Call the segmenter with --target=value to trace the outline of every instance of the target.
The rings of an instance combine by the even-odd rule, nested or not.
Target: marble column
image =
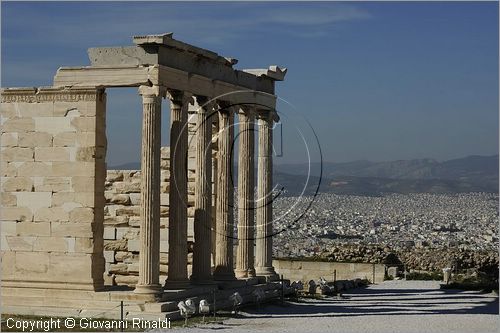
[[[236,271],[236,277],[241,278],[255,277],[254,260],[254,182],[254,122],[255,116],[252,107],[246,107],[239,112],[239,151],[238,174],[238,241]]]
[[[217,160],[218,167],[217,180],[216,209],[216,248],[214,278],[217,280],[231,280],[235,279],[233,263],[234,214],[234,186],[232,178],[233,176],[233,154],[232,147],[234,136],[234,128],[233,123],[234,117],[232,108],[221,103],[219,113],[219,130]]]
[[[161,102],[162,94],[158,86],[151,87],[145,86],[141,86],[138,91],[142,96],[143,104],[142,141],[141,168],[141,219],[140,236],[141,246],[139,262],[139,280],[135,289],[135,293],[152,294],[162,291],[159,282],[159,263],[160,241],[159,237],[160,227],[160,157],[161,135]]]
[[[167,96],[170,101],[171,116],[170,133],[170,169],[169,192],[169,220],[168,237],[169,241],[168,264],[168,276],[165,282],[165,288],[170,289],[181,289],[186,288],[189,284],[187,273],[187,256],[188,252],[187,243],[187,154],[188,139],[187,118],[187,107],[189,102],[190,94],[175,90],[168,89]]]
[[[272,206],[273,202],[272,185],[272,148],[272,134],[273,120],[272,111],[265,110],[258,113],[258,155],[256,217],[256,272],[257,276],[263,276],[269,279],[276,279],[277,275],[272,264],[272,247],[273,227]]]
[[[207,97],[197,96],[196,98],[198,104],[196,134],[196,162],[195,185],[195,205],[194,228],[193,270],[191,280],[196,283],[209,283],[213,280],[211,272],[211,243],[212,223],[211,219],[212,199],[212,129],[213,103],[209,101]]]

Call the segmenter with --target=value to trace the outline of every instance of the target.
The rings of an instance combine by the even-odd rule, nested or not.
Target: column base
[[[211,275],[204,277],[198,277],[191,275],[190,280],[191,283],[195,285],[208,285],[215,284],[212,275]]]
[[[162,291],[161,285],[159,284],[149,285],[145,285],[137,284],[134,290],[134,293],[139,294],[160,294]]]
[[[235,272],[236,279],[237,278],[247,278],[256,277],[255,269],[240,270],[236,269]]]
[[[191,280],[191,283],[194,285],[213,285],[217,283],[213,280]]]
[[[235,276],[234,272],[229,273],[227,272],[223,272],[219,273],[215,272],[214,275],[214,280],[217,281],[231,281],[236,280],[236,276]]]
[[[191,284],[189,280],[168,280],[168,278],[165,282],[165,286],[162,288],[168,290],[172,290],[187,289],[191,287]]]
[[[256,273],[257,277],[265,279],[266,282],[272,281],[276,281],[280,279],[279,275],[276,273],[274,267],[270,266],[272,267],[256,267]]]

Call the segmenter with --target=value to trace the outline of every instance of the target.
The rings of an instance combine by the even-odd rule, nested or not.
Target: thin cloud
[[[327,25],[342,22],[355,20],[366,19],[372,17],[369,13],[353,6],[339,5],[332,4],[327,6],[323,5],[313,7],[309,5],[303,8],[291,8],[276,10],[274,10],[270,13],[266,13],[264,20],[270,23],[294,25],[299,26],[314,26]]]
[[[10,8],[4,4],[7,10],[3,10],[4,26],[8,33],[10,29],[23,31],[22,38],[6,39],[12,45],[29,42],[53,45],[79,46],[83,44],[91,44],[95,46],[102,46],[111,43],[121,43],[136,34],[147,34],[173,31],[176,36],[182,35],[194,40],[194,42],[201,40],[211,44],[218,44],[237,38],[241,33],[254,31],[263,32],[286,26],[293,29],[283,31],[299,36],[311,36],[307,32],[296,29],[326,28],[330,25],[342,22],[365,19],[371,17],[369,13],[351,5],[327,4],[296,4],[292,5],[274,4],[238,4],[238,6],[222,6],[220,10],[211,10],[215,5],[205,4],[201,5],[168,3],[157,3],[138,6],[134,4],[124,4],[123,6],[89,3],[83,4],[78,14],[55,18],[52,12],[35,7],[30,7],[23,4],[16,4]],[[69,8],[75,5],[69,4]]]

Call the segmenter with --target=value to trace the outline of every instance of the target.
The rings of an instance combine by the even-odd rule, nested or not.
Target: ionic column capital
[[[193,104],[194,102],[192,93],[187,91],[183,91],[175,89],[166,88],[166,98],[168,98],[173,104],[178,105],[182,105]]]
[[[219,113],[230,114],[234,114],[235,112],[235,106],[232,106],[231,102],[222,100],[218,100],[216,103],[218,106],[218,111]]]
[[[259,119],[265,120],[271,122],[278,122],[280,118],[279,117],[276,111],[267,109],[257,109],[256,112],[256,118]]]
[[[160,86],[148,86],[142,85],[138,87],[139,94],[143,96],[143,100],[145,98],[161,98],[165,96],[166,91],[166,87]]]
[[[241,105],[237,110],[237,112],[240,117],[243,116],[244,118],[242,119],[248,119],[246,120],[251,121],[256,118],[255,117],[257,112],[256,111],[256,107],[253,105]]]

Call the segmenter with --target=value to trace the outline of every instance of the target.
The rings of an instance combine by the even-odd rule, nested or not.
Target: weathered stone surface
[[[82,107],[85,102],[81,101],[77,103],[73,102],[66,102],[58,101],[54,106],[54,116],[63,117],[77,117],[82,115],[81,111]]]
[[[141,191],[141,185],[140,181],[136,181],[134,182],[117,182],[114,184],[116,193],[124,193],[124,194],[136,192],[137,193]]]
[[[91,282],[92,276],[92,272],[91,268],[93,264],[91,254],[82,254],[74,253],[76,254],[64,253],[66,254],[58,253],[50,253],[49,268],[50,277],[56,278],[65,277],[66,282],[72,281]]]
[[[130,216],[129,219],[129,225],[132,227],[139,227],[141,222],[141,218],[138,216]]]
[[[107,225],[120,226],[124,226],[128,225],[129,221],[129,217],[127,216],[105,216],[104,220],[104,224]]]
[[[35,161],[68,161],[70,158],[70,152],[69,148],[61,147],[49,147],[45,148],[35,148]]]
[[[37,237],[33,245],[33,251],[38,252],[67,252],[68,248],[67,243],[63,237]]]
[[[0,146],[3,147],[14,147],[18,146],[18,133],[2,133],[0,139]]]
[[[3,207],[10,206],[8,207],[16,206],[17,204],[17,198],[15,194],[7,192],[1,192],[0,194],[1,202],[1,206]]]
[[[76,154],[76,161],[85,161],[89,162],[93,161],[96,157],[96,147],[89,146],[91,147],[81,147],[77,149]]]
[[[79,132],[96,132],[96,117],[76,117],[71,119],[71,126]],[[67,118],[68,120],[71,118]]]
[[[78,193],[80,192],[87,191],[90,189],[94,188],[95,182],[95,177],[81,176],[71,177],[71,188],[74,192]]]
[[[16,225],[16,233],[20,236],[50,236],[51,232],[51,227],[49,222],[17,222]]]
[[[114,255],[114,261],[123,262],[126,257],[130,254],[130,252],[122,251],[113,251]]]
[[[128,251],[127,240],[122,239],[122,240],[109,241],[105,241],[104,244],[104,248],[105,250],[120,251]]]
[[[140,228],[136,228],[118,227],[120,228],[116,228],[116,235],[117,239],[135,240],[139,239],[140,232]],[[162,238],[160,235],[160,239]]]
[[[169,217],[169,208],[164,206],[161,206],[160,209],[160,217]]]
[[[34,119],[30,118],[11,118],[9,119],[3,123],[2,127],[2,131],[5,132],[25,132],[34,131],[35,129],[35,123]]]
[[[89,162],[67,162],[55,161],[52,165],[52,172],[53,176],[65,177],[86,176],[95,176],[95,163]]]
[[[54,135],[53,140],[53,146],[56,147],[60,147],[75,146],[77,139],[77,133],[75,132],[64,132]]]
[[[34,159],[34,152],[32,148],[10,147],[2,147],[1,150],[1,160],[7,162],[12,162],[33,161]]]
[[[36,211],[41,208],[47,208],[51,206],[52,196],[52,192],[18,192],[14,194],[17,198],[17,205],[20,207],[29,207],[32,211]]]
[[[54,116],[65,117],[70,117],[68,118],[83,116],[94,116],[96,111],[95,103],[92,101],[80,101],[76,102],[70,101],[57,101],[54,105]]]
[[[61,207],[52,207],[48,208],[42,208],[38,209],[35,213],[34,218],[35,221],[48,222],[68,222],[69,220],[69,213],[66,211]]]
[[[18,110],[19,112],[19,116],[27,118],[36,117],[53,117],[53,102],[44,102],[42,103],[25,103],[19,106]]]
[[[140,193],[130,193],[129,196],[131,205],[135,205],[139,206],[141,203]]]
[[[94,216],[94,210],[93,208],[83,207],[77,207],[72,210],[69,214],[69,221],[73,223],[91,223],[95,221]]]
[[[140,241],[141,240],[128,240],[128,250],[134,252],[139,252],[141,250]]]
[[[103,239],[108,240],[116,240],[116,229],[115,227],[111,227],[105,226],[104,228]]]
[[[167,193],[165,194],[161,194],[160,197],[160,204],[163,206],[168,206],[169,204],[169,194]]]
[[[97,140],[96,133],[94,132],[77,132],[76,135],[76,142],[77,146],[82,147],[92,146],[96,146],[98,142]]]
[[[168,265],[168,253],[160,253],[160,264],[166,265],[167,263]]]
[[[15,272],[22,275],[27,274],[28,276],[31,274],[47,273],[49,265],[49,254],[42,252],[17,252],[15,256]]]
[[[6,244],[10,250],[11,251],[32,251],[33,249],[33,245],[36,239],[36,237],[26,236],[6,236]]]
[[[122,171],[116,170],[108,170],[107,172],[106,181],[108,182],[112,182],[123,181],[124,176]]]
[[[88,223],[75,223],[65,222],[67,223],[61,222],[51,222],[51,236],[76,237],[93,237],[93,228],[92,224]]]
[[[41,176],[51,176],[52,170],[52,162],[29,162],[25,162],[18,166],[17,171],[17,175],[20,176],[34,177]]]
[[[93,253],[94,251],[94,242],[92,238],[84,238],[78,237],[76,238],[75,239],[75,252],[80,253]]]
[[[124,207],[116,209],[116,216],[140,216],[140,206],[132,206],[128,207]]]
[[[61,206],[65,204],[71,204],[71,203],[80,205],[84,207],[94,207],[96,194],[92,192],[81,192],[77,193],[71,192],[57,192],[52,194],[52,206]]]
[[[104,251],[103,252],[104,258],[106,262],[110,263],[114,263],[115,261],[114,256],[115,258],[115,251],[110,251],[106,250]]]
[[[36,117],[32,119],[35,121],[35,126],[34,130],[38,132],[46,132],[55,135],[62,132],[74,132],[75,130],[71,125],[69,118],[59,117]]]
[[[6,192],[28,191],[32,191],[33,187],[33,181],[31,178],[25,177],[11,177],[6,179],[2,186],[2,190]]]
[[[70,185],[71,179],[68,177],[46,177],[42,178],[42,184],[36,184],[35,186],[35,190],[40,192],[44,191],[57,192],[63,191],[65,192],[70,190],[71,189]]]
[[[33,213],[32,213],[31,209],[30,209],[26,207],[2,207],[2,209],[0,213],[0,219],[3,221],[32,221],[33,217]]]
[[[0,103],[0,113],[2,117],[3,118],[7,119],[8,118],[15,118],[19,117],[19,107],[18,103]]]
[[[17,168],[16,163],[3,161],[4,160],[0,160],[0,167],[1,177],[13,177],[17,175]]]
[[[0,222],[0,234],[3,236],[15,236],[19,235],[17,233],[16,227],[19,222],[13,221],[4,221]]]
[[[138,282],[139,278],[138,276],[128,275],[117,275],[115,278],[115,282],[119,285],[124,285],[135,286]]]
[[[128,205],[131,203],[130,196],[126,194],[116,194],[111,197],[110,202],[116,204],[124,205]]]
[[[52,135],[53,134],[41,132],[29,132],[25,133],[19,133],[19,140],[18,147],[51,147],[53,138]]]

